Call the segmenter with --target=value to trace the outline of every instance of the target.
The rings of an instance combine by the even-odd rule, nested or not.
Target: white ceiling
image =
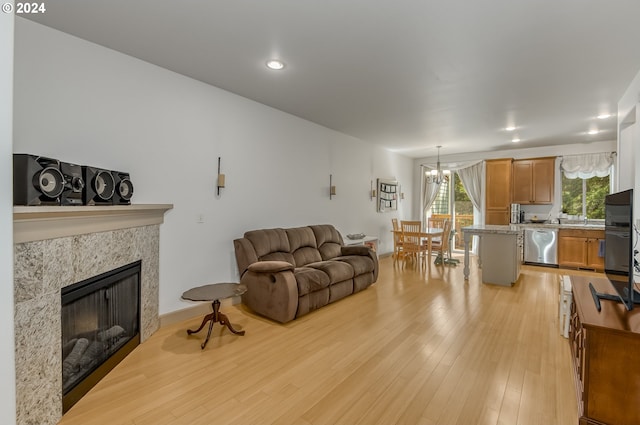
[[[28,18],[336,130],[416,158],[435,155],[435,145],[443,145],[441,154],[536,147],[616,139],[616,118],[596,119],[597,114],[616,111],[617,102],[640,68],[640,0],[178,0],[55,0],[45,2],[46,12]],[[280,58],[287,64],[283,71],[270,71],[264,66],[268,58]],[[511,143],[512,135],[503,129],[508,125],[516,125],[521,143]],[[601,131],[595,135],[585,134],[593,125]]]

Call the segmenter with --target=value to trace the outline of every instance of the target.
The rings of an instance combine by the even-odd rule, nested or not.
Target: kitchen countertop
[[[526,228],[539,228],[562,229],[573,229],[596,230],[604,230],[604,224],[586,223],[588,224],[580,223],[566,223],[561,224],[555,223],[521,223],[510,225],[513,226],[518,226],[523,229]]]
[[[466,226],[461,229],[463,233],[476,234],[480,234],[484,233],[489,234],[521,234],[523,229],[520,225],[514,224],[509,225],[478,225]]]

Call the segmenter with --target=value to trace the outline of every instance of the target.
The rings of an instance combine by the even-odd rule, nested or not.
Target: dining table
[[[401,230],[391,230],[392,233],[397,234],[401,236],[409,236],[414,237],[416,236],[427,243],[427,251],[430,259],[432,252],[432,242],[434,238],[443,236],[443,228],[428,228],[419,232],[404,232]]]

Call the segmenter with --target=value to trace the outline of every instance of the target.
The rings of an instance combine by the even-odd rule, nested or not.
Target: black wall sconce
[[[221,169],[221,157],[218,157],[218,166],[217,187],[217,196],[220,196],[220,190],[221,188],[225,188],[225,175],[220,173]]]
[[[329,197],[331,201],[332,197],[336,195],[336,187],[332,182],[332,174],[330,174],[330,178],[329,193]]]

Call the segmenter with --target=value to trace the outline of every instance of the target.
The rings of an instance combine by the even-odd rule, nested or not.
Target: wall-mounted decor
[[[221,157],[218,157],[218,167],[217,188],[217,196],[220,196],[220,190],[221,188],[225,188],[225,174],[221,174]]]
[[[377,208],[378,212],[396,211],[398,205],[399,185],[396,180],[388,179],[378,179],[377,182]]]

